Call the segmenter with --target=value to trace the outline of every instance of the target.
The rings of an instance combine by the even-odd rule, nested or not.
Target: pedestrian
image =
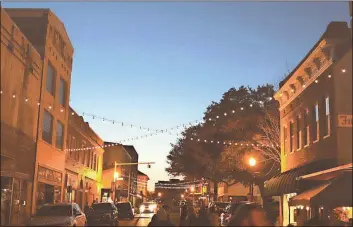
[[[186,219],[186,226],[197,226],[197,220],[194,209],[193,207],[188,207],[187,211],[188,213]]]
[[[201,207],[199,211],[199,214],[197,218],[197,226],[211,226],[211,223],[210,223],[208,215],[206,209],[203,207]]]
[[[181,223],[178,225],[182,226],[186,226],[186,220],[188,212],[187,210],[187,206],[185,203],[182,207],[181,205],[180,212],[180,219],[179,223]]]
[[[227,226],[273,226],[268,220],[265,213],[264,209],[259,206],[255,204],[251,204],[249,205],[245,204],[238,207],[234,214],[232,216]]]
[[[211,206],[209,209],[209,219],[211,226],[218,226],[220,225],[219,220],[219,215],[215,207],[216,206]]]
[[[155,226],[159,226],[158,223],[159,225],[158,221],[158,217],[157,214],[154,214],[151,219],[150,224],[149,222],[148,226],[153,226],[151,227]]]
[[[90,210],[87,200],[86,203],[84,207],[84,212],[86,216],[89,212],[89,208]]]
[[[165,204],[164,206],[163,206],[158,210],[157,215],[157,226],[173,226],[168,216],[167,207]]]

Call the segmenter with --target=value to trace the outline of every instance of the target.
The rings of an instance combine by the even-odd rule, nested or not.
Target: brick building
[[[73,201],[80,205],[80,207],[84,207],[86,203],[91,204],[94,200],[99,198],[102,178],[102,168],[104,148],[103,150],[104,142],[92,129],[87,122],[85,122],[82,116],[79,116],[70,106],[70,113],[68,125],[67,147],[68,151],[66,154],[65,170],[64,201]],[[80,148],[92,148],[85,150],[74,150]]]
[[[40,95],[40,89],[42,70],[42,61],[40,55],[17,24],[12,20],[3,8],[1,8],[1,225],[14,225],[23,224],[30,215],[32,200],[31,196],[33,183],[36,149],[38,117],[39,110],[38,103]]]
[[[39,121],[37,125],[38,133],[36,144],[36,150],[32,205],[32,214],[43,204],[56,202],[63,200],[63,192],[65,168],[65,152],[69,110],[69,102],[72,66],[72,59],[74,50],[63,23],[57,18],[53,12],[48,9],[17,9],[5,9],[5,11],[39,54],[42,64],[40,81],[41,85],[39,91]]]
[[[318,215],[319,207],[324,206],[324,199],[320,199],[320,204],[307,202],[305,206],[294,205],[295,196],[317,185],[319,182],[301,182],[297,179],[304,175],[328,169],[352,162],[352,128],[350,119],[350,127],[347,119],[342,121],[341,117],[352,118],[352,63],[351,32],[346,22],[331,22],[322,36],[299,64],[280,84],[280,88],[274,97],[280,104],[281,150],[281,174],[266,182],[265,187],[267,196],[280,196],[280,224],[285,226],[291,223],[303,224],[305,220]],[[298,212],[298,207],[306,207],[308,212]],[[343,121],[348,124],[342,126]]]
[[[138,171],[137,178],[137,194],[141,196],[142,201],[145,202],[147,201],[148,191],[147,189],[149,178],[147,175],[140,171]]]
[[[133,146],[129,146],[125,145],[108,142],[105,142],[104,154],[103,159],[103,183],[102,187],[101,198],[103,201],[108,199],[120,201],[129,201],[134,204],[136,203],[134,198],[138,195],[136,193],[137,187],[137,165],[126,165],[126,163],[138,163],[138,155],[136,151]],[[114,172],[116,171],[119,175],[119,180],[114,181]],[[115,161],[118,164],[115,170]]]

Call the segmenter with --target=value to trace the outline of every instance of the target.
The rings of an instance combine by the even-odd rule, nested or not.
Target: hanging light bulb
[[[71,115],[74,115],[74,113],[73,111]]]
[[[50,104],[49,109],[52,109],[52,106]]]
[[[3,91],[1,89],[0,94],[3,94]]]
[[[332,77],[330,73],[328,76],[328,78],[331,78]]]
[[[316,80],[315,79],[315,83],[318,83],[320,81]]]
[[[219,117],[220,116],[216,116],[217,120]]]
[[[232,113],[235,113],[235,110],[232,110]]]
[[[15,98],[16,98],[16,94],[13,94],[12,97]]]
[[[28,98],[25,98],[25,102],[28,102]]]
[[[241,106],[241,110],[244,110],[243,106],[242,108]]]
[[[227,113],[224,113],[224,116],[227,116]]]
[[[346,71],[347,70],[343,68],[341,71],[343,72],[341,73],[345,73]]]
[[[62,110],[61,108],[60,112],[64,112],[63,108]]]
[[[250,104],[250,107],[253,107],[253,104]]]

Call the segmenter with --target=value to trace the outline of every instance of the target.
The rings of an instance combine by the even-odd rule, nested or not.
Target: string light
[[[343,72],[341,73],[345,73],[346,71],[347,70],[343,68],[341,71]]]
[[[12,97],[15,98],[16,98],[16,94],[13,94]]]
[[[328,78],[331,78],[332,77],[330,73],[328,76]]]
[[[316,80],[315,79],[315,83],[318,83],[320,81]]]

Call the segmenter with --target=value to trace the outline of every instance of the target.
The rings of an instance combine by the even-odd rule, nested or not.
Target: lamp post
[[[257,163],[257,162],[255,158],[251,157],[248,162],[250,167],[254,167]],[[250,186],[250,191],[251,201],[255,200],[253,199],[254,195],[254,183],[252,182]]]
[[[193,199],[193,207],[194,205],[194,195],[195,187],[193,185],[190,189],[191,193],[192,191]]]

